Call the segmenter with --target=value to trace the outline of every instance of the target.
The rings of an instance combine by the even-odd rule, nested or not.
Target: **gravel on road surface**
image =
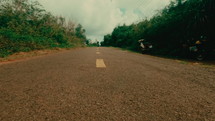
[[[215,67],[206,67],[199,65],[184,64],[173,60],[134,53],[113,48],[93,47],[95,48],[88,48],[78,49],[27,60],[0,65],[0,121],[41,121],[45,120],[58,121],[113,121],[215,121]],[[96,59],[102,59],[107,68],[96,68]]]

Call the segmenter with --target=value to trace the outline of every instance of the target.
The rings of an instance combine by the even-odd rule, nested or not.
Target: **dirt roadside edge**
[[[0,65],[8,64],[11,63],[15,62],[24,61],[36,58],[41,57],[48,55],[59,53],[66,52],[72,50],[80,49],[80,47],[76,47],[78,48],[65,48],[67,49],[63,48],[48,49],[42,50],[38,50],[27,52],[22,52],[16,53],[4,58],[0,58]]]

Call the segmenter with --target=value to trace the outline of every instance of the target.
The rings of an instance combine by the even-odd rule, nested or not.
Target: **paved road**
[[[46,120],[56,121],[60,120],[79,121],[215,121],[215,69],[211,67],[204,67],[197,65],[182,64],[173,60],[159,58],[130,52],[112,48],[84,48],[65,52],[13,63],[0,65],[0,121],[7,121],[17,120],[26,121],[31,121],[35,120],[39,121]]]

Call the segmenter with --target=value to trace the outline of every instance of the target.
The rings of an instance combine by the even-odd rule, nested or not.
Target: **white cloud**
[[[104,35],[112,32],[113,28],[122,23],[130,24],[145,18],[153,16],[157,11],[161,9],[165,6],[169,4],[170,0],[38,0],[44,7],[46,9],[56,15],[60,15],[75,21],[76,22],[81,24],[85,28],[87,32],[86,33],[88,38],[102,40],[103,36]]]

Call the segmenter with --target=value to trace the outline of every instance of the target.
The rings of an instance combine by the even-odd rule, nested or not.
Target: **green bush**
[[[29,51],[42,49],[61,48],[66,48],[73,47],[77,45],[76,43],[82,44],[85,39],[85,31],[79,23],[75,29],[72,22],[65,23],[65,19],[61,17],[56,17],[42,9],[40,3],[26,0],[8,0],[6,1],[0,1],[0,57],[5,57],[11,54],[18,52],[25,52]],[[71,41],[70,39],[75,39],[75,41]]]
[[[215,7],[215,0],[174,0],[165,8],[150,19],[142,21],[138,23],[130,25],[122,25],[115,28],[112,33],[104,36],[104,40],[102,43],[103,46],[112,46],[131,49],[134,50],[138,50],[139,46],[137,42],[140,39],[144,39],[149,42],[152,43],[153,47],[152,54],[160,55],[177,56],[185,57],[190,53],[184,49],[182,45],[187,44],[185,45],[190,46],[188,40],[193,39],[194,43],[199,40],[202,35],[207,37],[207,42],[205,46],[205,50],[215,50],[215,38],[214,34],[215,18],[215,13],[214,15]]]

